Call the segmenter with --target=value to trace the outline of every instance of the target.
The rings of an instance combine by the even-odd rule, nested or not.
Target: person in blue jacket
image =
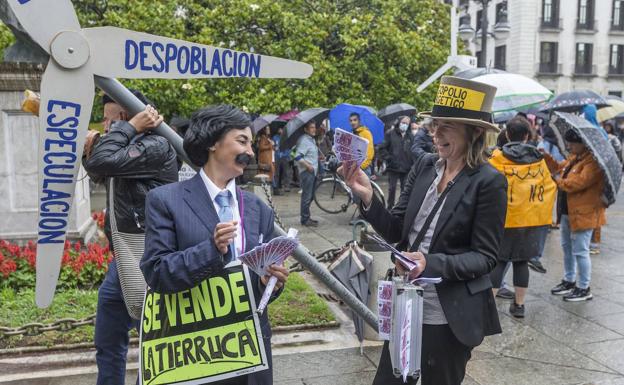
[[[184,149],[193,163],[201,168],[196,176],[188,180],[154,189],[148,194],[146,204],[146,235],[145,252],[140,265],[149,288],[161,293],[174,293],[189,289],[223,270],[225,265],[243,253],[272,238],[274,230],[274,212],[255,195],[237,188],[235,178],[243,173],[243,169],[253,157],[251,123],[249,117],[239,109],[229,105],[218,105],[204,108],[194,113],[184,140]],[[260,321],[270,369],[215,383],[222,384],[272,384],[271,346],[270,342],[271,330],[266,310],[260,317]],[[274,296],[278,295],[288,276],[288,269],[273,264],[267,271],[278,279]],[[254,296],[258,302],[270,276],[261,277],[250,271]]]

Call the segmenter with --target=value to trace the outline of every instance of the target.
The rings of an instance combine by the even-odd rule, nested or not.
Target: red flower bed
[[[92,217],[95,222],[96,222],[99,229],[104,230],[105,222],[105,214],[103,210],[102,211],[94,212],[92,213]]]
[[[84,246],[79,242],[72,243],[66,240],[64,249],[58,286],[60,288],[77,288],[88,289],[99,286],[105,276],[108,265],[112,260],[112,254],[107,246],[103,246],[97,243],[90,243]],[[34,288],[35,282],[36,244],[30,240],[27,245],[22,247],[0,239],[0,287],[8,287],[18,290],[25,287]]]

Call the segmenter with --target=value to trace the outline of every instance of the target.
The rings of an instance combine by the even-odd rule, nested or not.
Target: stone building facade
[[[487,54],[487,65],[534,78],[554,92],[559,93],[575,89],[591,89],[603,95],[611,94],[621,96],[624,91],[624,0],[489,0],[488,8],[489,32],[494,28],[500,9],[506,9],[511,29],[508,39],[502,40],[489,36]],[[483,6],[481,1],[467,0],[459,0],[460,16],[470,15],[470,25],[478,32],[474,35],[479,36],[480,18]],[[480,56],[481,47],[477,38],[469,40],[466,45],[473,55]],[[462,22],[469,21],[465,17]]]

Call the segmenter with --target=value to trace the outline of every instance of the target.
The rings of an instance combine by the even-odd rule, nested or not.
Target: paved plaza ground
[[[594,300],[582,303],[564,303],[560,297],[552,296],[549,291],[562,277],[562,254],[559,244],[559,233],[556,229],[549,234],[543,260],[548,272],[544,275],[532,272],[526,306],[526,318],[522,320],[513,319],[508,313],[509,301],[497,300],[504,333],[486,339],[483,344],[474,350],[464,385],[560,385],[577,384],[624,385],[624,259],[621,251],[624,247],[624,194],[620,194],[620,199],[608,212],[609,225],[603,229],[602,253],[592,257],[593,267],[592,287]],[[336,330],[279,333],[274,336],[274,372],[277,385],[363,385],[372,383],[380,351],[379,343],[368,341],[361,356],[346,309],[335,303],[330,303],[343,326]],[[59,354],[52,357],[0,357],[0,384],[58,385],[65,384],[95,384],[94,351]],[[349,224],[351,213],[334,215],[324,214],[313,204],[312,213],[320,222],[320,227],[312,229],[299,227],[299,194],[294,190],[285,196],[275,197],[276,208],[285,225],[299,228],[301,241],[311,250],[316,252],[342,245],[352,237],[352,230]],[[136,347],[130,351],[127,384],[134,384],[136,377]],[[36,368],[45,360],[53,362],[37,374],[35,369],[12,372],[11,368],[29,366]],[[305,274],[318,292],[329,292],[309,275]],[[58,362],[68,362],[66,369],[58,366]]]
[[[548,274],[531,272],[525,319],[519,321],[508,314],[509,301],[497,299],[503,334],[487,338],[473,353],[473,357],[468,366],[468,377],[463,384],[498,385],[546,385],[581,384],[624,385],[624,254],[624,194],[620,193],[619,201],[607,211],[609,225],[603,228],[603,241],[600,254],[592,257],[593,268],[592,287],[594,298],[591,302],[565,303],[561,298],[550,294],[550,289],[562,278],[563,260],[558,229],[551,231],[548,238],[543,259]],[[277,357],[275,365],[276,376],[280,384],[371,384],[379,354],[380,348],[367,348],[363,357],[357,349],[309,354],[302,356]],[[331,215],[322,213],[313,203],[312,213],[320,222],[319,228],[302,230],[300,238],[311,250],[319,251],[329,247],[341,245],[353,236],[349,226],[350,214]],[[294,226],[298,224],[298,196],[295,191],[286,196],[275,198],[276,206],[286,225]]]

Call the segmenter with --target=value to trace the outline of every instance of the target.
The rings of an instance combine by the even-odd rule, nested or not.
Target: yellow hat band
[[[438,106],[475,111],[481,111],[485,97],[485,93],[471,89],[461,87],[447,84],[441,84],[434,102],[434,106]]]

